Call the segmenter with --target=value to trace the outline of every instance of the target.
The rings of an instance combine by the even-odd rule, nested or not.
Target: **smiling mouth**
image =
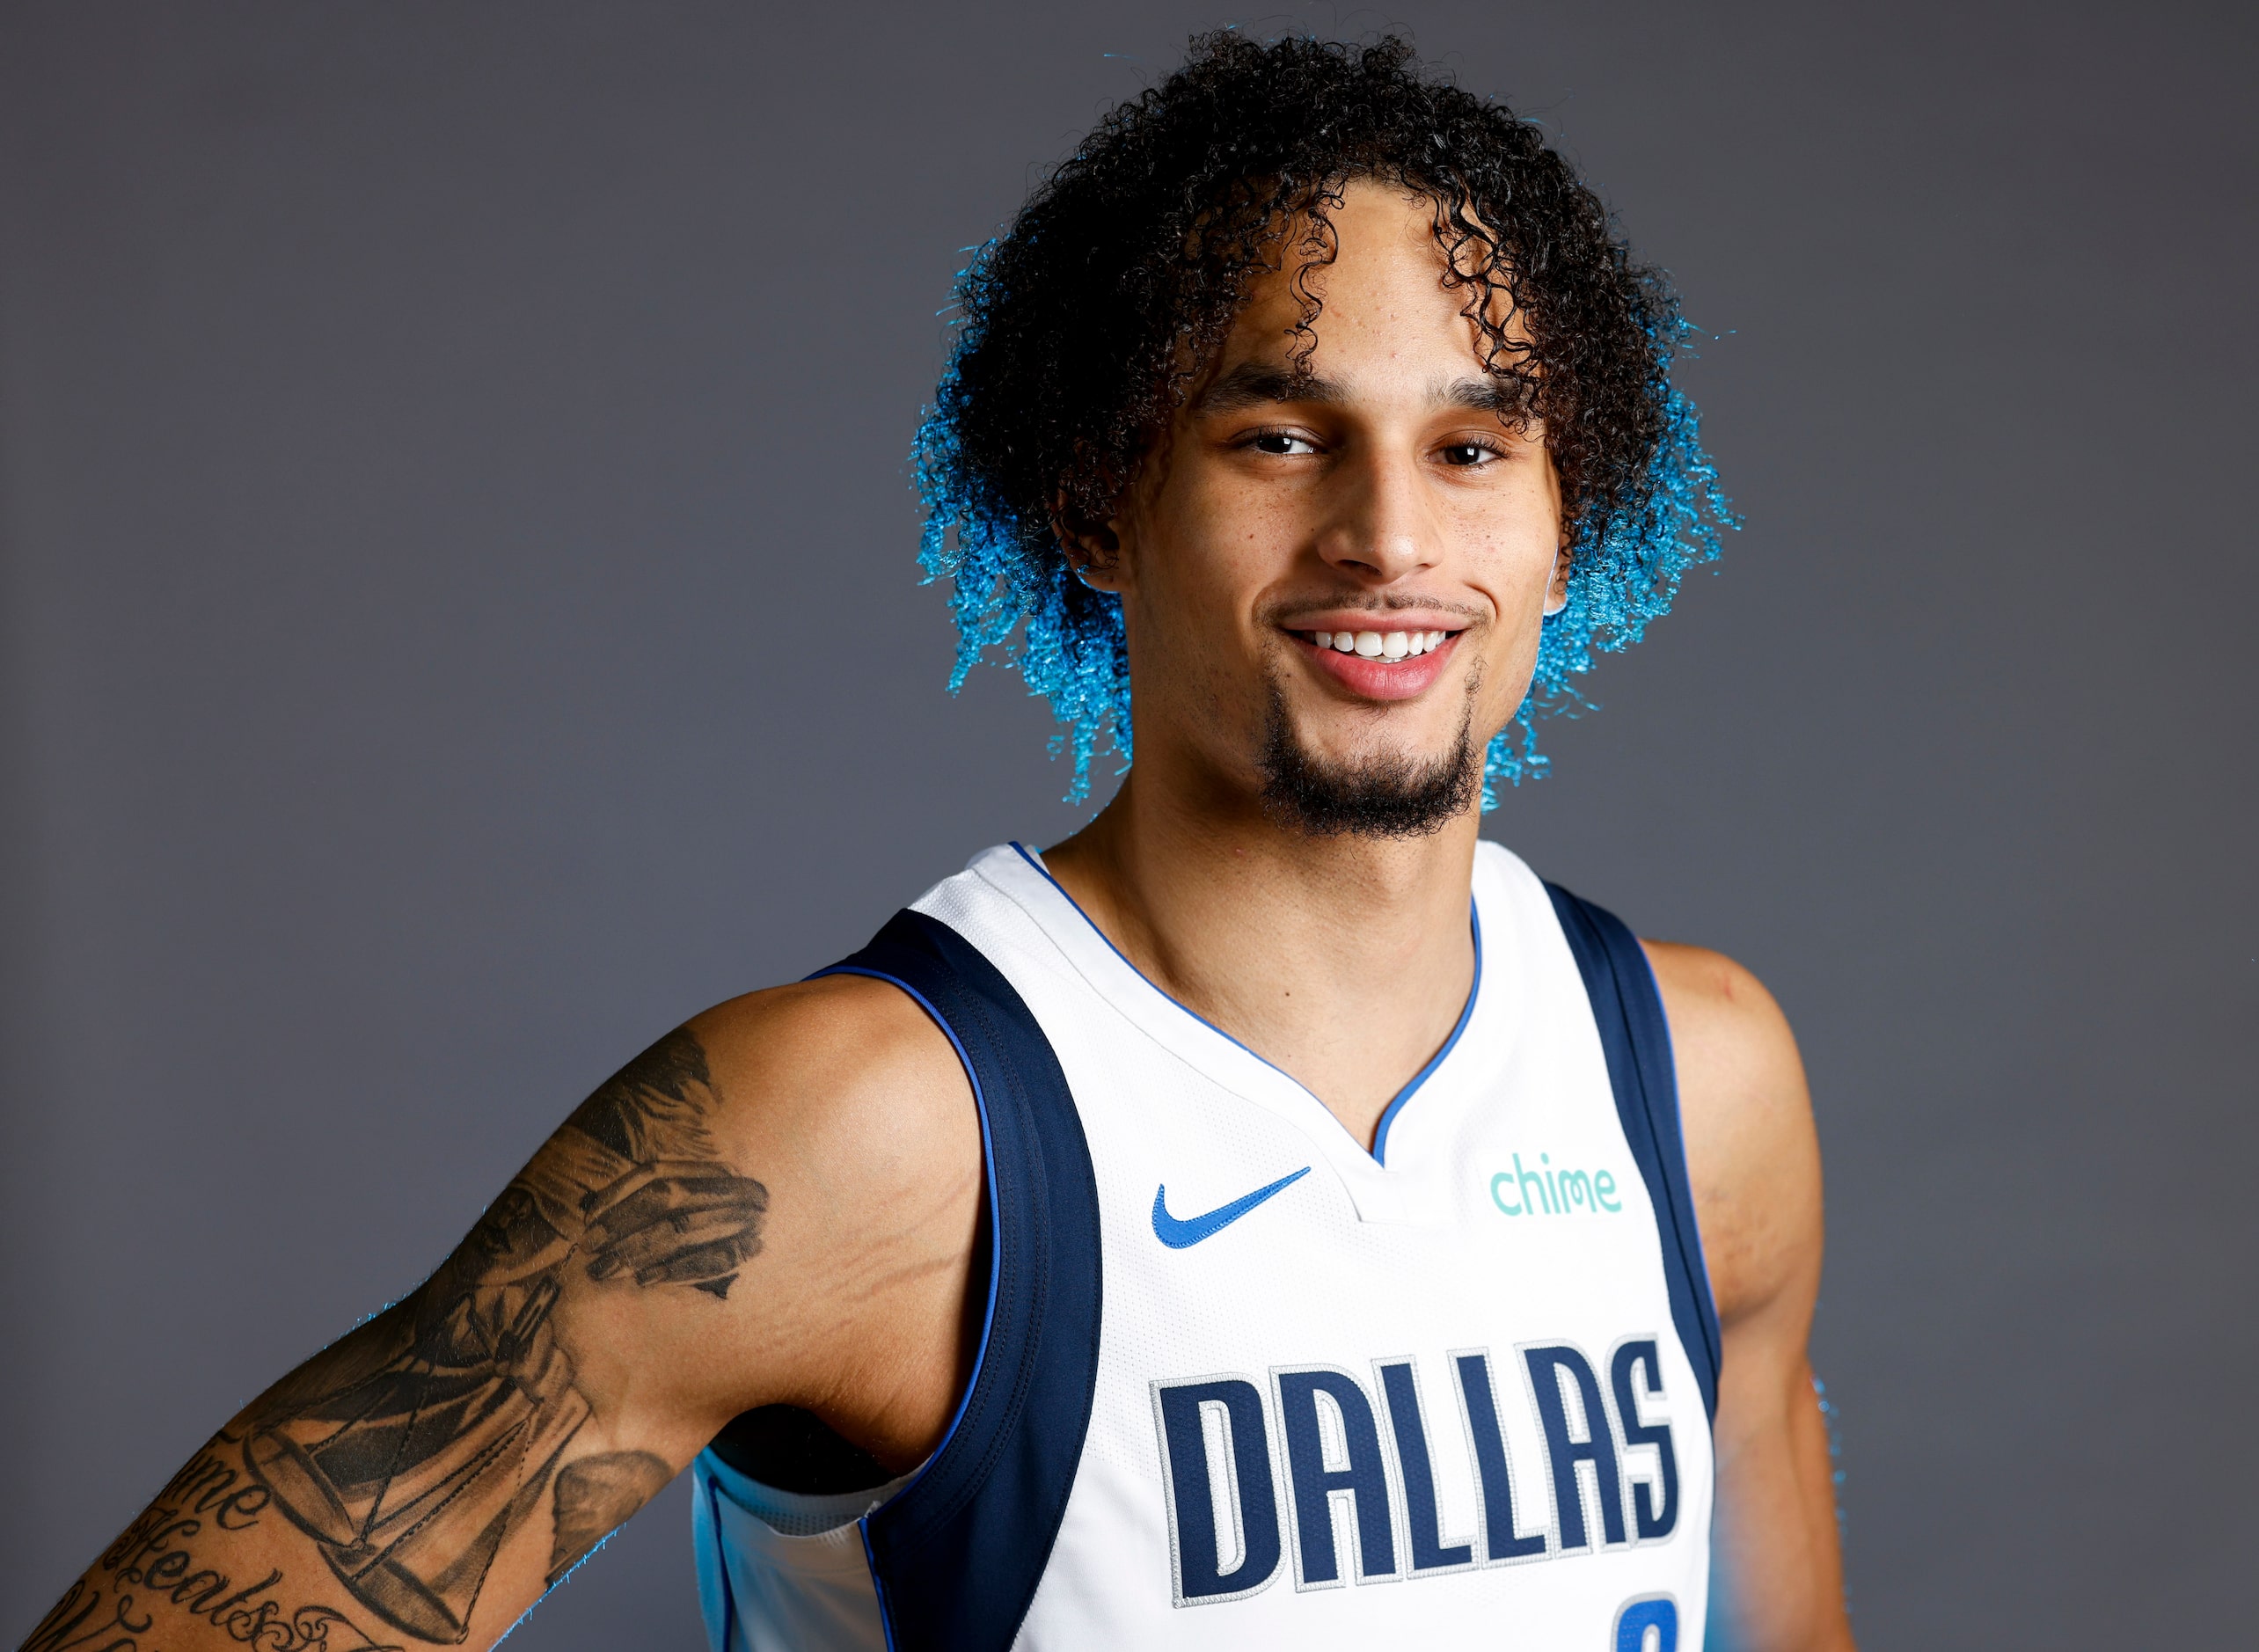
[[[1342,654],[1353,654],[1366,659],[1391,662],[1419,656],[1438,649],[1456,633],[1446,630],[1400,631],[1303,631],[1294,633],[1320,650],[1329,649]]]

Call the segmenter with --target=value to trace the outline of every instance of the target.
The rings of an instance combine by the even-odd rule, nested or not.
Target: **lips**
[[[1359,698],[1378,702],[1395,702],[1417,698],[1437,680],[1457,646],[1458,631],[1340,632],[1298,629],[1289,632],[1316,669]],[[1352,646],[1346,653],[1339,647],[1345,635]],[[1327,638],[1322,647],[1316,639]]]

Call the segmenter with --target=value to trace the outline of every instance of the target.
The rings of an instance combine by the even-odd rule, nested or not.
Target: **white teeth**
[[[1316,647],[1393,662],[1429,653],[1441,647],[1453,633],[1442,630],[1381,632],[1374,631],[1315,631],[1305,633]]]
[[[1452,633],[1446,631],[1309,631],[1304,634],[1320,648],[1331,648],[1337,653],[1356,653],[1368,660],[1406,660],[1422,653],[1435,653]]]

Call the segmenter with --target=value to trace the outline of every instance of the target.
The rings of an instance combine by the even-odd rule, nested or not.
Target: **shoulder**
[[[1794,1035],[1778,1003],[1752,973],[1722,953],[1684,944],[1643,940],[1670,1023],[1687,1158],[1704,1250],[1721,1318],[1729,1322],[1817,1284],[1822,1238],[1821,1172],[1808,1089]]]
[[[770,1144],[838,1167],[832,1173],[882,1179],[931,1168],[925,1155],[978,1157],[978,1129],[969,1082],[948,1037],[915,1001],[891,984],[866,976],[840,975],[759,991],[723,1003],[692,1019],[687,1027],[703,1050],[730,1126],[769,1137]]]
[[[1802,1098],[1802,1065],[1787,1020],[1769,991],[1750,970],[1723,954],[1696,946],[1641,939],[1665,1005],[1682,1082],[1691,1076],[1703,1085],[1727,1082],[1756,1102],[1764,1095],[1785,1101],[1784,1091],[1793,1086]]]

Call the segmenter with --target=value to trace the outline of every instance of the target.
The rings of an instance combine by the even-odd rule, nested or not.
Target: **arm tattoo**
[[[178,1613],[201,1619],[230,1640],[262,1652],[404,1652],[397,1642],[375,1639],[347,1613],[324,1603],[288,1604],[302,1597],[280,1568],[266,1568],[263,1575],[230,1568],[224,1536],[257,1527],[271,1493],[223,1459],[216,1448],[240,1445],[240,1438],[224,1434],[190,1462],[32,1632],[23,1652],[155,1652],[171,1641]],[[157,1616],[171,1608],[166,1626],[159,1629]]]
[[[665,1487],[674,1473],[665,1459],[647,1451],[624,1451],[580,1458],[566,1466],[555,1478],[552,1550],[545,1581],[552,1586],[599,1545],[606,1536]]]
[[[313,1540],[344,1590],[384,1623],[431,1643],[462,1641],[495,1553],[537,1511],[553,1480],[554,1546],[547,1573],[552,1582],[672,1477],[665,1460],[645,1451],[618,1451],[564,1462],[564,1451],[593,1414],[552,1312],[567,1292],[687,1288],[724,1297],[742,1264],[759,1252],[767,1189],[725,1163],[708,1126],[719,1100],[702,1048],[689,1030],[678,1028],[600,1086],[490,1207],[464,1244],[403,1308],[346,1339],[262,1399],[244,1445],[244,1459],[264,1497]]]

